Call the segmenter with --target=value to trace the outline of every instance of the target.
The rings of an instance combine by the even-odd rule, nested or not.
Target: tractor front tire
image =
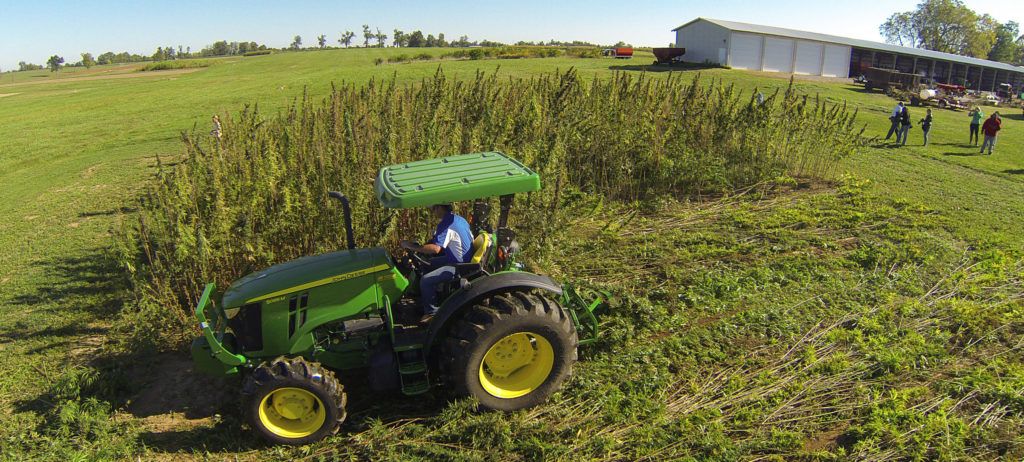
[[[569,375],[577,357],[578,337],[571,320],[556,301],[538,295],[516,291],[493,296],[469,309],[452,329],[444,345],[443,357],[451,361],[447,371],[451,385],[457,395],[475,397],[483,408],[502,411],[512,411],[536,406],[546,401]]]
[[[243,408],[250,424],[263,438],[274,444],[301,445],[312,443],[337,432],[340,425],[346,417],[345,409],[347,397],[342,386],[331,371],[324,369],[320,364],[299,358],[279,357],[261,365],[248,375],[243,385]]]

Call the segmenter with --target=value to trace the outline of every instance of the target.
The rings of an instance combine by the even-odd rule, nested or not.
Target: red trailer
[[[967,90],[966,87],[960,85],[940,84],[936,84],[935,87],[939,90],[948,95],[957,97],[965,95]]]
[[[601,55],[612,57],[619,59],[632,59],[634,51],[632,47],[617,47],[603,50]]]

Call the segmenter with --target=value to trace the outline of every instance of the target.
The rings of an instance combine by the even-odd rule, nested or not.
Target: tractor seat
[[[489,233],[484,232],[476,236],[472,244],[473,254],[470,262],[455,265],[456,273],[459,278],[470,278],[486,272],[486,268],[490,255],[493,246],[491,236]]]

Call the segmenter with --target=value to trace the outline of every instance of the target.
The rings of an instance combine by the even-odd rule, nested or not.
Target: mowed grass
[[[170,163],[180,154],[180,131],[208,131],[210,115],[237,111],[246,104],[258,104],[266,112],[285,107],[305,92],[315,97],[326,93],[331,85],[385,79],[412,82],[432,76],[439,68],[449,76],[470,77],[480,71],[515,77],[576,68],[582,76],[599,78],[617,70],[636,73],[648,59],[639,57],[630,62],[602,59],[545,58],[541,59],[421,62],[375,65],[375,59],[405,53],[404,49],[318,51],[220,60],[216,65],[191,72],[136,72],[133,66],[104,66],[52,76],[43,71],[0,75],[0,102],[0,244],[0,423],[1,458],[24,459],[15,442],[34,432],[54,429],[55,384],[64,383],[73,367],[89,366],[106,344],[118,310],[124,303],[123,278],[104,256],[112,227],[132,211],[132,198],[155,171],[157,162]],[[856,207],[889,207],[882,199],[906,200],[922,211],[900,231],[909,233],[917,227],[930,238],[917,237],[948,253],[973,247],[1005,253],[1011,261],[1019,261],[1024,227],[1024,126],[1018,109],[1006,116],[996,156],[978,156],[977,149],[965,146],[968,120],[966,113],[936,110],[931,147],[921,147],[919,126],[913,129],[910,146],[898,148],[872,144],[844,163],[844,170],[857,179],[871,180],[865,191],[872,200],[844,204],[843,216],[874,212]],[[192,448],[217,452],[217,458],[275,456],[240,432],[231,416],[220,426],[208,415],[196,431],[182,432],[172,425],[163,437],[153,418],[120,412],[115,420],[130,429],[125,439],[90,438],[83,452],[103,459],[102,449],[137,444],[132,434],[150,434],[151,455]],[[796,82],[800,92],[845,102],[859,109],[869,135],[884,136],[893,100],[849,84],[809,80]],[[863,261],[863,256],[834,255],[835,261],[813,269],[832,275],[820,284],[789,287],[797,292],[782,296],[783,290],[749,297],[757,315],[770,316],[828,288],[838,294],[838,287],[856,281],[859,273],[844,271],[843,257]],[[672,284],[693,283],[692,276],[728,257],[757,266],[772,264],[778,255],[744,257],[735,245],[762,235],[740,233],[717,245],[730,251],[714,252],[707,241],[673,240],[682,254],[693,248],[704,249],[685,275],[668,275]],[[835,203],[825,199],[772,208],[774,224],[754,222],[769,229],[784,230],[794,221],[819,220]],[[701,71],[701,79],[717,79],[747,90],[775,91],[788,83],[776,76],[724,70]],[[723,328],[714,312],[732,312],[744,297],[726,289],[717,295],[702,295],[709,312],[701,328]],[[137,392],[139,379],[129,377],[111,381],[92,394],[118,406]],[[724,204],[721,214],[728,219],[702,231],[725,230],[762,212],[755,204]],[[599,254],[587,262],[552,255],[550,265],[567,273],[577,269],[603,284]],[[684,323],[672,324],[671,304],[658,301],[669,292],[656,296],[651,319],[664,324],[644,335],[691,329]],[[581,381],[607,379],[601,369],[615,364],[617,353],[599,349],[592,369],[581,363]],[[660,212],[642,218],[653,233],[661,226],[679,226]],[[742,272],[737,268],[707,272],[727,280]],[[655,244],[612,241],[607,245],[629,245],[628,249],[647,248]],[[598,235],[605,222],[580,224]],[[795,278],[803,269],[798,265],[779,270]],[[808,327],[809,318],[788,325],[794,331]],[[549,413],[571,405],[564,396]],[[923,109],[911,108],[914,122],[923,117]],[[812,235],[788,243],[820,242]],[[846,242],[837,238],[828,244],[840,249]],[[429,429],[408,436],[430,437]],[[883,294],[884,280],[871,288]],[[758,285],[740,284],[745,290],[756,291]],[[873,222],[886,223],[887,216],[872,217]],[[631,327],[617,324],[608,327],[620,331]],[[154,361],[152,356],[141,356],[140,362]],[[684,347],[673,354],[694,353]],[[737,353],[727,349],[712,356]],[[447,50],[426,50],[437,55]]]

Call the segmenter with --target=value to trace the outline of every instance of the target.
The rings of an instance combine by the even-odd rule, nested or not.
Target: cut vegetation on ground
[[[337,457],[382,460],[659,460],[991,460],[1024,458],[1024,370],[1021,366],[1024,209],[1024,122],[1007,114],[996,156],[982,156],[966,145],[968,117],[963,112],[936,111],[931,146],[892,147],[873,139],[850,151],[832,133],[884,134],[893,101],[843,82],[795,81],[792,106],[783,106],[787,80],[735,71],[640,72],[617,61],[566,57],[418,62],[382,66],[400,50],[332,50],[241,58],[180,74],[126,72],[167,78],[104,80],[47,79],[44,86],[18,74],[0,104],[0,214],[0,353],[0,457],[11,460],[117,459],[312,460]],[[350,416],[337,437],[304,449],[270,448],[240,426],[234,387],[196,376],[179,347],[190,333],[182,310],[205,277],[225,278],[299,254],[330,249],[338,218],[310,186],[321,178],[354,183],[363,172],[336,174],[372,153],[361,169],[371,171],[380,162],[449,154],[495,145],[542,167],[546,160],[566,168],[545,171],[545,193],[533,199],[535,215],[517,224],[533,244],[530,264],[616,295],[598,344],[584,351],[575,375],[550,404],[510,415],[472,412],[472,403],[374,396],[352,377]],[[139,219],[153,220],[153,247],[185,249],[160,268],[137,258]],[[363,197],[355,215],[364,230],[391,230],[388,240],[423,217],[381,217]],[[231,173],[248,146],[286,162],[248,176]],[[829,126],[845,105],[857,122],[840,131],[786,125],[785,116]],[[251,250],[230,242],[242,215],[258,210]],[[190,197],[224,191],[227,202],[207,201],[203,213],[184,212]],[[755,91],[768,95],[775,117],[742,117],[757,109]],[[241,206],[246,187],[266,195],[273,207]],[[207,136],[213,113],[225,119],[223,147]],[[351,126],[370,144],[337,143]],[[298,160],[335,160],[321,176],[313,163],[286,164]],[[159,185],[187,186],[175,203]],[[685,105],[693,98],[705,98],[706,112]],[[796,134],[787,150],[779,145],[787,129]],[[194,181],[172,180],[184,169],[192,169]],[[308,220],[279,220],[291,213],[314,217]],[[149,285],[155,273],[174,283]]]

